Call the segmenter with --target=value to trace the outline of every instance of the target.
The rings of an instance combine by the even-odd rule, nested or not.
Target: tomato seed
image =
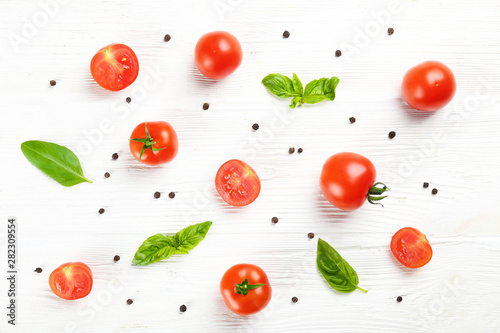
[[[161,193],[159,192],[155,192],[154,194],[154,198],[158,199],[159,197],[160,199]]]
[[[308,237],[309,239],[313,239],[315,235],[313,234],[315,233],[310,232],[312,233],[308,233]]]
[[[203,106],[203,110],[208,110],[209,108],[209,103],[204,103]]]
[[[336,57],[340,57],[342,54],[343,53],[339,50],[337,50],[336,49],[335,54]]]
[[[257,130],[259,129],[259,125],[256,123],[252,125],[252,129],[256,131]]]
[[[394,29],[392,28],[388,28],[388,35],[392,35],[394,33]]]
[[[435,187],[433,190],[432,188],[432,194],[434,195],[438,193],[438,191]]]
[[[295,152],[295,148],[291,147],[290,149],[289,147],[289,154],[293,154]]]
[[[115,255],[113,259],[114,261],[115,262],[119,261],[121,259],[119,255]]]
[[[173,199],[174,197],[175,199],[175,193],[174,192],[170,192],[169,194],[169,198]]]
[[[181,305],[179,309],[179,311],[183,313],[186,312],[187,308],[186,305]]]
[[[131,103],[132,99],[129,97],[127,97],[126,100],[127,103]]]
[[[400,296],[397,297],[397,302],[400,302],[404,299]]]
[[[424,182],[423,184],[423,188],[428,188],[429,187],[429,183],[428,182]]]
[[[388,134],[389,139],[393,139],[396,135],[396,132],[392,131]]]
[[[167,33],[164,37],[164,41],[167,42],[171,40],[171,36],[168,34]]]
[[[356,118],[352,117],[350,117],[349,120],[351,124],[356,122]]]
[[[131,305],[133,302],[133,300],[131,299],[129,299],[125,302],[129,305]]]
[[[299,154],[303,152],[303,149],[302,148],[298,148],[298,152]]]
[[[98,212],[99,214],[103,214],[105,211],[105,209],[101,208],[100,208]]]
[[[289,38],[290,34],[290,32],[285,30],[283,33],[283,38]]]
[[[34,272],[39,273],[43,272],[42,271],[42,268],[39,267],[35,269]]]
[[[271,221],[273,222],[271,223],[278,223],[279,219],[277,217],[273,217]]]
[[[56,85],[56,81],[54,80],[50,80],[50,82],[49,82],[51,86],[55,86]]]
[[[115,153],[112,155],[112,159],[114,160],[117,160],[119,156],[117,153]]]
[[[293,303],[297,303],[298,302],[298,298],[294,296],[295,297],[291,297],[293,298],[291,299]]]

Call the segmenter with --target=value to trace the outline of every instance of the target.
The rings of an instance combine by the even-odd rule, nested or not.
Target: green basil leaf
[[[329,79],[323,78],[309,82],[306,86],[304,94],[304,102],[310,104],[314,104],[320,102],[324,100],[328,100],[333,101],[335,98],[335,89],[339,82],[339,80],[336,76]]]
[[[294,92],[298,95],[296,96],[302,96],[304,91],[303,85],[297,75],[294,72],[292,80],[293,88]]]
[[[200,243],[204,239],[212,224],[212,222],[208,221],[205,222],[189,226],[183,229],[176,234],[173,239],[176,247],[176,253],[181,254],[186,254]]]
[[[317,254],[317,265],[318,269],[330,286],[338,292],[349,293],[357,289],[366,292],[368,291],[358,287],[359,279],[355,271],[340,255],[337,251],[326,242],[320,238],[318,239]]]
[[[297,105],[297,103],[300,107],[303,103],[303,98],[301,97],[294,97],[291,102],[290,106],[293,110]]]
[[[28,161],[44,173],[62,185],[69,187],[84,182],[92,183],[93,182],[84,176],[80,162],[77,156],[72,151],[65,147],[53,143],[41,141],[26,141],[21,144],[21,149]]]
[[[157,234],[150,237],[144,241],[135,254],[132,263],[139,265],[148,265],[170,257],[174,253],[175,249],[173,245],[173,236],[169,235]]]
[[[294,91],[293,83],[291,79],[281,74],[268,74],[262,81],[262,82],[270,92],[280,98],[284,98],[296,96],[296,94]]]
[[[187,227],[183,229],[174,235],[169,234],[165,235],[161,234],[157,234],[148,238],[139,248],[135,254],[132,263],[139,265],[147,265],[155,263],[159,261],[167,259],[174,254],[188,254],[188,252],[199,244],[205,237],[212,223],[213,222],[208,221]]]
[[[271,93],[281,98],[286,98],[293,97],[290,106],[292,108],[300,107],[303,103],[314,104],[326,100],[334,101],[335,97],[335,89],[340,81],[337,77],[323,78],[309,82],[305,88],[305,92],[301,82],[297,75],[294,72],[292,80],[289,78],[281,74],[270,74],[263,79],[262,82]]]

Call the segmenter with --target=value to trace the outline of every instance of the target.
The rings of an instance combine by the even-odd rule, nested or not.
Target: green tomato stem
[[[145,130],[147,137],[148,138],[142,139],[134,138],[136,139],[129,139],[132,141],[143,143],[143,146],[140,153],[139,161],[143,160],[142,159],[143,154],[146,149],[150,149],[153,151],[160,151],[166,148],[154,148],[153,145],[156,144],[156,141],[153,141],[152,137],[151,137],[147,127],[147,122],[145,122]]]
[[[250,290],[262,287],[263,286],[265,286],[265,284],[261,284],[251,285],[248,284],[248,279],[246,279],[240,284],[236,283],[235,286],[235,293],[238,294],[247,295]]]
[[[373,184],[368,193],[367,198],[368,202],[372,204],[378,204],[382,206],[382,207],[384,206],[380,203],[375,201],[380,201],[387,197],[387,195],[381,195],[388,191],[390,191],[390,190],[384,183],[380,182],[375,182],[377,183]],[[381,185],[383,187],[378,187]]]

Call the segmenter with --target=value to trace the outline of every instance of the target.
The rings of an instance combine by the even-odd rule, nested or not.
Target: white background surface
[[[51,1],[1,1],[0,6],[1,139],[0,234],[2,272],[6,272],[6,218],[18,218],[18,293],[17,326],[13,329],[1,313],[0,332],[11,332],[500,332],[500,296],[498,278],[500,272],[499,143],[500,30],[498,1],[325,1],[231,0],[209,1],[61,1],[47,13],[40,5]],[[353,213],[340,212],[322,197],[317,181],[325,158],[340,151],[354,151],[371,158],[378,171],[377,180],[386,182],[392,190],[384,208],[367,204]],[[407,68],[430,59],[444,61],[455,73],[458,86],[454,101],[446,108],[429,116],[411,111],[400,97],[400,83]],[[270,306],[251,318],[234,316],[223,303],[218,290],[220,278],[231,265],[243,262],[258,264],[268,273],[274,293]],[[64,188],[32,167],[20,152],[20,143],[32,139],[56,142],[77,152],[87,176],[95,182]],[[202,77],[193,65],[194,44],[203,33],[218,29],[231,32],[240,40],[245,55],[241,67],[225,80],[215,83]],[[305,84],[316,77],[340,77],[336,100],[293,110],[266,92],[259,80],[272,72],[297,73]],[[172,164],[150,168],[135,161],[128,150],[128,137],[138,122],[164,120],[174,125],[180,140],[180,152]],[[130,263],[138,246],[149,236],[159,232],[175,232],[188,225],[209,220],[215,222],[204,241],[187,256],[178,256],[148,267],[134,267]],[[125,43],[135,50],[142,68],[136,83],[121,92],[108,92],[96,85],[89,72],[90,59],[99,48],[114,42]],[[220,164],[231,158],[243,159],[256,170],[262,181],[262,193],[252,205],[244,208],[228,207],[215,192],[213,178]],[[369,293],[340,294],[330,289],[315,266],[317,236],[326,240],[344,256],[359,274],[360,284]],[[48,276],[53,269],[67,261],[85,261],[94,271],[94,289],[86,299],[70,302],[57,298],[48,287]],[[417,227],[428,236],[435,254],[429,265],[417,270],[404,269],[392,256],[388,247],[393,233],[405,226]],[[6,312],[7,280],[0,278],[0,307]],[[288,155],[288,147],[303,148],[303,154]],[[99,130],[102,122],[113,123],[106,134]],[[391,129],[398,134],[392,141],[386,137]],[[336,48],[345,52],[339,59],[334,56]],[[393,36],[386,35],[388,26],[396,29]],[[187,305],[187,313],[178,313],[181,304]],[[284,30],[290,31],[290,39],[281,38]],[[167,44],[162,39],[167,33],[173,37]],[[115,151],[121,156],[115,162],[110,158]],[[280,217],[276,226],[270,222],[273,216]],[[201,110],[204,102],[210,103],[210,110]],[[163,193],[160,199],[152,198],[155,191]],[[261,128],[255,132],[250,127],[257,122]],[[381,10],[391,14],[376,19]],[[312,241],[307,238],[309,231],[317,235]],[[58,81],[55,87],[48,86],[51,79]],[[431,183],[428,189],[421,188],[424,181]],[[170,191],[177,193],[174,199],[167,198]],[[33,272],[36,267],[44,268],[41,274]],[[114,254],[123,259],[113,263]]]

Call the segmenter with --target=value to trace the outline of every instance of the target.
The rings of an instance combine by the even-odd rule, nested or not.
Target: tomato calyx
[[[142,147],[140,155],[139,160],[142,160],[143,153],[144,153],[146,149],[150,149],[153,151],[160,151],[166,148],[154,148],[153,145],[157,142],[153,140],[149,132],[147,127],[147,123],[145,121],[145,130],[147,137],[148,138],[142,139],[137,138],[129,140],[143,143],[143,147]]]
[[[387,195],[382,195],[386,192],[391,190],[383,183],[381,182],[375,182],[377,183],[373,184],[368,193],[367,198],[367,199],[370,204],[376,204],[380,205],[384,207],[381,203],[376,201],[380,201],[387,197]]]
[[[265,286],[265,284],[263,284],[249,285],[248,280],[249,279],[245,279],[241,284],[236,283],[235,285],[235,289],[234,290],[236,294],[247,295],[250,290],[258,288]]]

